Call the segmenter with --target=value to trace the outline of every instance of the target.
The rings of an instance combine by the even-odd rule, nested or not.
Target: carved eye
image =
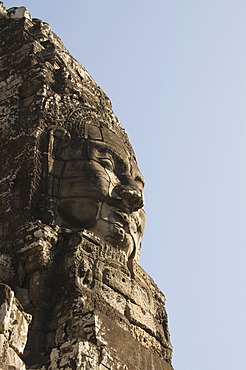
[[[100,158],[100,162],[103,166],[104,167],[113,171],[114,171],[114,165],[113,161],[108,158]]]

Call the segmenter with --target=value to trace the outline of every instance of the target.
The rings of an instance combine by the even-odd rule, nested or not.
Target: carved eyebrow
[[[143,188],[145,184],[144,179],[138,168],[137,164],[136,163],[137,169],[135,172],[133,169],[134,167],[132,161],[136,162],[133,157],[126,157],[122,158],[122,156],[114,150],[105,146],[100,143],[100,145],[95,145],[95,142],[93,147],[92,152],[93,153],[91,157],[98,161],[109,160],[113,163],[112,164],[117,176],[121,176],[125,174],[127,174],[131,176],[136,182],[140,182],[143,186]],[[135,177],[133,176],[137,173]],[[95,152],[93,149],[96,149]]]
[[[96,160],[100,162],[109,163],[109,161],[112,166],[113,169],[115,166],[114,160],[112,158],[100,156],[98,156],[97,155]]]

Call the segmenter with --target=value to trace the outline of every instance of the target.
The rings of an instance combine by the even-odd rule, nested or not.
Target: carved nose
[[[143,195],[141,190],[137,188],[120,186],[115,189],[115,190],[117,194],[121,199],[124,205],[132,211],[135,211],[143,207],[144,204],[143,199]]]

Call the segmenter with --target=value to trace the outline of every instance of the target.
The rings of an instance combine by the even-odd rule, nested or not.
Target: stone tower
[[[25,7],[6,9],[0,1],[0,127],[1,131],[0,200],[0,369],[29,369],[52,370],[60,369],[93,370],[171,370],[172,347],[170,341],[164,295],[138,263],[145,218],[143,195],[144,181],[138,167],[135,155],[126,133],[113,112],[110,100],[87,72],[69,53],[47,23],[32,18]]]

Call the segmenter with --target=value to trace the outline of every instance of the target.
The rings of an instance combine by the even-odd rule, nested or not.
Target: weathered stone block
[[[158,324],[152,314],[147,311],[146,311],[137,305],[130,302],[127,302],[126,314],[130,322],[139,326],[150,332],[155,336],[157,336],[157,331],[161,329],[161,328],[160,324]]]
[[[116,269],[110,266],[110,267],[106,268],[103,273],[103,282],[116,291],[117,291],[123,295],[123,296],[128,297],[130,296],[131,292],[132,279],[124,273],[118,269]]]
[[[90,370],[97,369],[98,362],[99,358],[99,353],[95,345],[90,344],[89,342],[83,341],[75,342],[77,341],[68,341],[63,343],[60,347],[53,349],[50,356],[51,363],[47,370],[58,370],[56,369],[63,370],[73,369],[84,370]]]
[[[15,297],[13,292],[10,287],[4,284],[0,284],[0,363],[1,369],[8,369],[25,370],[25,365],[21,359],[20,359],[19,355],[23,353],[26,344],[28,331],[28,326],[31,320],[31,316],[24,311],[19,303]]]
[[[3,282],[8,282],[13,278],[14,274],[13,263],[12,259],[9,255],[5,254],[0,254],[0,283]]]
[[[78,341],[72,340],[65,342],[61,345],[53,349],[50,356],[51,362],[48,370],[66,369],[91,370],[164,370],[173,370],[171,365],[154,353],[143,346],[127,332],[100,313],[95,316],[95,321],[97,328],[97,338],[100,338],[100,342],[97,345],[87,341]]]
[[[3,334],[0,334],[0,369],[3,370],[26,370],[26,367],[24,363],[18,355],[13,349],[10,345],[8,341]]]
[[[150,293],[149,288],[148,286],[144,284],[140,285],[134,278],[132,281],[132,287],[130,296],[132,301],[134,302],[146,310],[149,310],[151,306]]]
[[[31,321],[31,315],[27,314],[22,308],[17,300],[14,296],[14,292],[5,284],[0,284],[0,333],[4,335],[6,339],[14,350],[19,354],[23,353],[27,340],[28,326]]]
[[[120,294],[116,292],[112,289],[104,285],[102,288],[102,298],[111,306],[116,310],[120,312],[120,313],[124,315],[126,307],[126,298]]]

